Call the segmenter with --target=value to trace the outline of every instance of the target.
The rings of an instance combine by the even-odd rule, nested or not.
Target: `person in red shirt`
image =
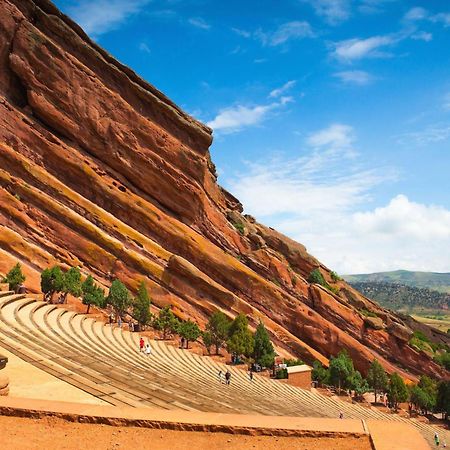
[[[144,339],[141,337],[139,343],[140,351],[141,353],[144,349]]]

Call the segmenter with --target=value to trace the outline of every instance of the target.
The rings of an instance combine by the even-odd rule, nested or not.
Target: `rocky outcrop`
[[[211,130],[186,114],[155,88],[115,60],[86,36],[81,29],[46,0],[0,0],[0,271],[5,272],[17,259],[24,265],[29,289],[39,289],[39,270],[56,263],[67,267],[76,265],[106,285],[117,276],[132,290],[144,279],[157,308],[171,303],[179,317],[190,317],[202,324],[213,310],[220,309],[232,317],[239,312],[247,314],[253,327],[261,320],[266,324],[280,353],[303,358],[307,363],[317,359],[324,363],[343,348],[348,350],[360,370],[365,371],[376,356],[389,371],[398,370],[410,378],[423,371],[444,378],[448,374],[423,354],[421,367],[416,364],[417,352],[408,346],[407,340],[390,335],[384,326],[368,327],[360,313],[361,308],[373,312],[383,323],[394,322],[404,327],[402,320],[362,296],[343,281],[334,282],[329,270],[306,251],[305,247],[246,215],[240,202],[217,184],[214,165],[210,159]],[[313,269],[320,270],[334,291],[306,282]]]

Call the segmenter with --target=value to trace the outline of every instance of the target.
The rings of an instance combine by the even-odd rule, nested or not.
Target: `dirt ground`
[[[104,425],[71,423],[63,420],[54,418],[34,419],[0,416],[0,448],[19,450],[35,450],[39,449],[66,450],[76,450],[117,449],[130,450],[141,449],[164,450],[168,449],[185,450],[206,449],[210,450],[229,449],[237,450],[250,449],[279,450],[321,450],[325,449],[340,450],[371,450],[368,437],[335,439],[327,438],[307,438],[234,435],[223,433],[189,432],[128,427],[115,427]]]

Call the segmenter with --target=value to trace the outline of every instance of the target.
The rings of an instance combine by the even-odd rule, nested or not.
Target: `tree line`
[[[110,306],[118,317],[124,318],[128,315],[143,328],[149,326],[160,332],[163,339],[173,335],[178,335],[183,338],[186,345],[201,338],[204,345],[209,353],[219,354],[221,349],[225,347],[230,354],[236,355],[236,359],[243,356],[264,367],[273,367],[275,352],[264,324],[260,321],[254,334],[250,330],[247,317],[243,314],[238,314],[232,321],[223,311],[216,311],[209,318],[205,330],[201,330],[197,324],[189,319],[184,321],[177,318],[169,306],[161,308],[156,316],[150,312],[151,300],[144,282],[140,282],[137,294],[134,298],[124,284],[118,278],[112,281],[108,294],[96,283],[90,274],[83,280],[79,267],[72,267],[65,271],[56,265],[41,271],[41,290],[46,301],[53,303],[56,295],[59,303],[65,303],[69,294],[77,298],[81,298],[83,304],[87,306],[88,314],[92,305],[102,309]],[[11,290],[16,290],[19,285],[24,282],[25,278],[18,262],[5,277]]]
[[[447,419],[450,414],[450,381],[444,381],[438,382],[425,375],[421,376],[417,384],[407,386],[401,376],[397,373],[388,374],[376,358],[371,364],[366,379],[354,368],[352,360],[346,351],[342,351],[335,357],[331,357],[328,369],[316,361],[313,365],[312,378],[323,386],[332,385],[340,391],[343,389],[354,392],[356,396],[360,396],[372,389],[375,397],[375,403],[379,397],[387,396],[388,405],[397,411],[399,403],[409,402],[409,411],[415,410],[425,415],[432,412],[441,412]]]

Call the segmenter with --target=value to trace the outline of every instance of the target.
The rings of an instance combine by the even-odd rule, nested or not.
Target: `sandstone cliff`
[[[180,317],[191,317],[201,323],[218,307],[232,317],[239,312],[247,313],[253,326],[263,319],[281,353],[300,357],[310,362],[317,359],[325,363],[342,348],[346,348],[360,370],[365,371],[373,358],[378,357],[389,371],[397,370],[412,377],[421,371],[444,378],[447,374],[424,353],[417,352],[407,344],[411,329],[397,316],[381,308],[341,281],[333,282],[329,270],[307,252],[302,245],[242,214],[242,204],[218,185],[208,149],[211,143],[211,130],[186,114],[160,92],[114,59],[89,39],[79,27],[46,0],[0,0],[0,272],[4,272],[17,260],[21,261],[28,276],[29,287],[38,289],[40,270],[57,262],[63,265],[77,265],[106,285],[114,277],[119,277],[133,291],[144,278],[156,307],[172,304]],[[329,284],[340,290],[338,295],[318,285],[311,285],[306,280],[314,268],[319,268]],[[378,320],[368,320],[363,311],[375,312]]]

